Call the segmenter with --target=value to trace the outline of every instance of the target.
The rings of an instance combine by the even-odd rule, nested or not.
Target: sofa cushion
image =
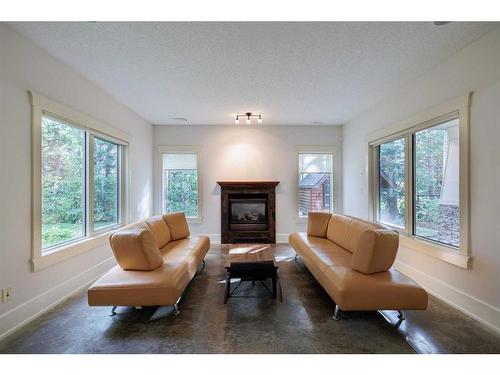
[[[399,244],[399,235],[396,231],[390,230],[384,230],[378,229],[376,230],[366,230],[361,234],[357,250],[353,253],[351,265],[353,269],[366,274],[370,274],[389,270],[393,264],[395,260]]]
[[[191,277],[195,274],[200,264],[203,260],[210,247],[210,242],[208,236],[198,236],[194,235],[187,238],[169,242],[166,246],[160,249],[163,259],[165,263],[174,262],[179,262],[186,263]]]
[[[428,297],[426,291],[409,278],[399,272],[394,270],[368,275],[356,271],[347,266],[332,266],[323,268],[318,272],[317,270],[314,275],[332,298],[338,304],[342,310],[350,311],[357,310],[377,310],[381,309],[392,310],[404,310],[408,309],[425,310],[428,302]]]
[[[149,218],[145,221],[153,233],[157,242],[158,247],[160,248],[164,246],[171,240],[171,236],[170,231],[165,221],[161,215],[160,215]]]
[[[150,271],[159,267],[163,264],[163,260],[153,233],[145,223],[140,223],[133,226],[122,229],[116,232],[110,236],[110,242],[112,250],[117,261],[121,268],[125,270],[133,270]]]
[[[329,221],[331,217],[331,213],[315,212],[309,212],[307,222],[308,223],[307,230],[307,234],[310,236],[320,237],[325,238],[326,236]]]
[[[88,303],[92,306],[147,306],[170,305],[174,304],[182,294],[192,277],[188,271],[188,267],[186,263],[169,262],[164,264],[152,271],[147,272],[141,271],[125,271],[118,266],[116,266],[96,281],[88,290]]]
[[[344,248],[352,253],[356,251],[359,245],[361,234],[368,229],[377,229],[381,227],[377,224],[362,220],[359,220],[348,216],[333,214],[329,221],[327,231],[327,238]]]
[[[163,218],[168,226],[171,236],[172,240],[177,240],[181,239],[186,238],[190,235],[189,227],[184,213],[181,212],[177,213],[163,214]]]

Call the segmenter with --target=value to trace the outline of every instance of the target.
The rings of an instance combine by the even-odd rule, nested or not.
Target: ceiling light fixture
[[[251,112],[247,112],[243,114],[238,114],[236,115],[235,124],[239,124],[239,117],[246,117],[246,124],[251,124],[251,118],[253,117],[257,117],[258,119],[258,123],[262,123],[262,115],[258,114],[254,114]]]

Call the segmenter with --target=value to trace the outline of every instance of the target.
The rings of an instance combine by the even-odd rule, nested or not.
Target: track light
[[[251,118],[254,117],[258,117],[258,121],[256,121],[260,124],[263,122],[262,117],[262,115],[253,114],[252,112],[247,112],[243,114],[238,114],[236,115],[235,124],[239,124],[239,117],[246,117],[246,124],[251,124]]]

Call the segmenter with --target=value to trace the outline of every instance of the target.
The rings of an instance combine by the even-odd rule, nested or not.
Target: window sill
[[[400,246],[408,249],[413,250],[448,263],[464,269],[469,269],[471,257],[462,253],[458,250],[449,249],[449,248],[410,236],[400,235]]]
[[[108,244],[108,236],[118,228],[116,228],[90,238],[86,238],[80,241],[68,244],[46,252],[37,257],[33,257],[31,260],[32,266],[32,271],[35,272],[55,264],[66,260],[84,252],[88,251],[107,244]]]
[[[186,221],[189,223],[202,223],[202,218],[200,217],[186,217]]]

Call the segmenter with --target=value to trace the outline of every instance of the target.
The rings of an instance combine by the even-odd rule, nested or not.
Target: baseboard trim
[[[96,265],[74,276],[60,284],[42,293],[0,315],[0,341],[22,327],[86,287],[116,264],[114,257],[109,257]]]
[[[449,304],[460,311],[497,332],[500,333],[500,309],[497,308],[444,282],[417,269],[403,262],[396,260],[395,267],[397,270],[413,279],[420,285],[430,294],[439,299]]]
[[[284,234],[277,234],[276,237],[276,243],[288,243],[289,235],[290,234],[286,233]]]

